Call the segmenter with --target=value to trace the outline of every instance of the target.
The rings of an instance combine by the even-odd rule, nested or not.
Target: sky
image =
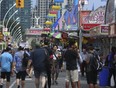
[[[89,2],[89,4],[84,6],[84,9],[87,10],[92,10],[93,5],[94,5],[94,9],[96,9],[101,6],[103,6],[107,3],[105,1],[107,0],[88,0]],[[36,0],[32,0],[32,6],[34,7],[36,3]],[[101,3],[101,1],[102,1],[102,2]]]

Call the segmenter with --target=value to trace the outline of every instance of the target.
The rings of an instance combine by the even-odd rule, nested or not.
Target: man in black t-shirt
[[[77,52],[74,50],[74,46],[75,46],[73,42],[72,44],[71,42],[70,47],[65,53],[64,56],[66,63],[66,81],[65,88],[69,88],[69,82],[71,82],[71,84],[72,88],[76,88],[76,83],[78,80],[78,76],[77,63],[77,59],[76,61],[78,54],[77,56]]]
[[[49,55],[48,61],[49,61],[47,65],[47,72],[48,84],[48,88],[51,88],[51,71],[52,59],[54,59],[50,56],[54,54],[53,53],[51,49],[50,49],[48,45],[49,45],[49,40],[44,40],[44,47],[48,53]],[[45,87],[46,88],[47,88],[47,83]]]
[[[29,68],[32,61],[32,65],[34,69],[35,81],[36,88],[39,88],[39,82],[42,83],[42,87],[40,88],[45,88],[45,86],[47,79],[47,67],[48,59],[48,55],[47,51],[43,48],[40,48],[39,44],[41,43],[37,44],[36,46],[36,49],[31,53],[30,58],[32,59],[29,60],[27,68]],[[28,72],[28,69],[27,70]]]

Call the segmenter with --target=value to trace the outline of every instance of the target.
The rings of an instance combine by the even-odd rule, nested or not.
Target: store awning
[[[50,33],[50,37],[53,37],[59,39],[61,38],[61,33],[60,32],[52,33],[54,32]]]

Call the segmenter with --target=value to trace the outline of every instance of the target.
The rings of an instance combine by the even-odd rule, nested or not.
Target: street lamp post
[[[18,30],[13,33],[13,39],[16,35],[16,34],[20,32],[21,34],[21,29],[16,29]]]
[[[5,27],[4,22],[5,24],[5,19],[10,10],[15,6],[16,6],[16,2],[12,7],[10,7],[8,11],[6,13],[3,19],[3,24]]]
[[[11,28],[16,21],[19,20],[19,17],[17,18],[16,19],[10,26],[8,31],[11,31]]]
[[[8,24],[10,20],[18,11],[17,9],[10,17],[8,20],[6,24],[6,29],[8,26]]]
[[[18,32],[14,35],[14,39],[15,38],[22,33],[21,32],[20,30],[19,32]]]
[[[79,29],[79,48],[81,54],[82,52],[82,35],[83,35],[82,31],[82,27],[80,25],[80,16],[81,8],[78,15],[79,21],[79,25],[78,23]],[[85,3],[85,1],[84,0],[81,1],[82,11]]]
[[[14,29],[18,26],[20,22],[18,22],[13,28],[10,33],[11,33],[12,36]]]
[[[20,37],[22,40],[22,34],[18,34],[15,39],[16,40],[18,40]]]

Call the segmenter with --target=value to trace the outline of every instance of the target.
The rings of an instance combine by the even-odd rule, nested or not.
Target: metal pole
[[[17,33],[12,37],[15,38],[20,34],[21,34],[21,31],[17,31],[19,32]]]
[[[13,32],[15,28],[15,27],[19,25],[19,21],[13,28],[11,31],[11,34],[13,34]]]
[[[12,30],[10,30],[14,23],[18,20],[19,20],[19,17],[17,18],[16,19],[11,25],[12,26],[10,26],[8,31],[10,32]]]
[[[21,32],[21,29],[19,27],[13,34],[13,39],[14,37],[17,33],[17,32]]]
[[[16,6],[16,3],[11,7],[10,8],[6,13],[3,19],[3,26],[5,26],[4,23],[5,23],[5,19],[10,10],[15,6]]]
[[[10,17],[8,20],[6,24],[6,29],[8,26],[8,24],[10,20],[18,11],[17,9]]]

